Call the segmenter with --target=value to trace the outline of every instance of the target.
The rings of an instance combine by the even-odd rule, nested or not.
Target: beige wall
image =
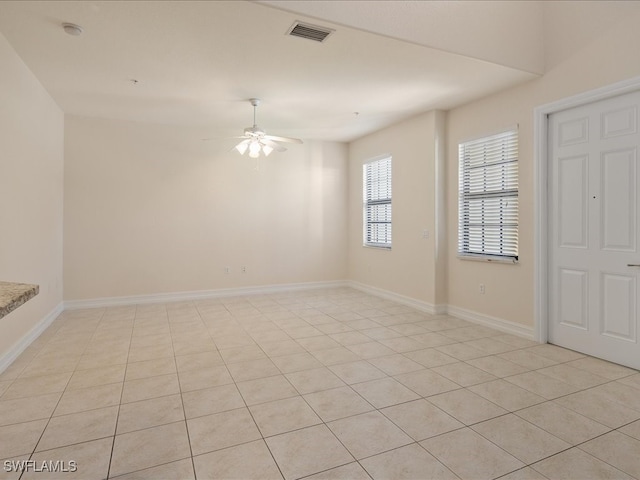
[[[448,152],[447,168],[448,236],[451,249],[448,256],[448,301],[450,305],[485,315],[533,327],[534,323],[534,227],[534,146],[533,115],[535,107],[619,81],[640,75],[640,28],[640,15],[636,9],[621,21],[613,23],[607,31],[599,32],[570,54],[559,44],[558,48],[564,53],[562,61],[554,57],[553,67],[540,79],[450,111],[447,118]],[[518,265],[491,264],[457,259],[453,246],[457,236],[457,146],[459,142],[514,125],[519,124],[520,180],[520,261]],[[561,8],[566,19],[572,18],[566,10],[573,7],[570,2],[551,2],[553,9]],[[486,284],[486,295],[480,295],[478,291],[478,283]],[[568,43],[573,41],[569,30],[566,35]]]
[[[436,148],[442,140],[444,116],[441,112],[429,112],[362,138],[351,143],[349,150],[349,278],[362,284],[396,293],[425,303],[427,307],[434,306],[441,300],[436,291],[438,285],[436,267]],[[363,204],[362,165],[368,161],[386,154],[392,155],[392,175],[393,181],[392,204],[393,233],[391,250],[363,246]],[[423,238],[423,230],[429,231],[429,238]]]
[[[346,278],[346,184],[347,152],[345,144],[307,141],[302,145],[290,145],[288,152],[276,153],[261,161],[256,171],[256,161],[230,150],[234,140],[202,142],[202,138],[213,136],[210,131],[158,125],[67,116],[65,132],[65,197],[64,300],[74,300],[310,282],[342,280]],[[223,273],[226,266],[231,267],[231,274]]]
[[[445,304],[479,314],[533,327],[534,265],[533,111],[536,106],[640,74],[640,16],[636,9],[626,9],[624,16],[609,15],[602,24],[602,10],[591,14],[589,21],[599,29],[572,33],[571,20],[581,7],[575,2],[549,2],[544,14],[555,20],[546,32],[548,72],[540,79],[446,112],[428,112],[355,141],[348,145],[310,141],[263,161],[256,172],[253,161],[221,148],[218,142],[201,142],[211,131],[68,116],[64,121],[62,113],[1,35],[0,143],[2,147],[0,193],[2,208],[0,244],[0,279],[39,283],[41,295],[0,321],[0,354],[7,351],[62,300],[62,247],[63,132],[64,128],[64,298],[70,300],[349,279],[436,306]],[[457,226],[457,146],[459,142],[515,125],[520,128],[520,263],[516,266],[459,260],[456,256]],[[362,163],[383,154],[394,156],[394,240],[391,252],[362,247]],[[479,295],[478,283],[486,284],[486,295]],[[446,158],[440,165],[438,151]]]
[[[61,111],[0,33],[0,277],[2,281],[32,283],[40,285],[39,295],[0,320],[0,359],[14,351],[24,336],[59,305],[62,300],[63,167],[63,137],[64,119]]]
[[[535,107],[625,79],[640,75],[640,15],[639,8],[607,9],[605,4],[590,10],[579,2],[549,2],[544,13],[553,20],[546,31],[550,45],[546,48],[549,71],[541,78],[449,111],[427,113],[357,140],[350,145],[349,214],[349,278],[364,284],[383,289],[433,305],[447,305],[472,316],[504,320],[532,328],[534,324],[534,199],[533,115]],[[519,128],[520,175],[520,260],[517,266],[457,259],[458,146],[460,142],[505,129],[517,124]],[[392,153],[394,158],[393,187],[394,249],[389,252],[362,247],[362,162],[384,153]],[[434,149],[445,136],[446,156],[441,176],[434,158]],[[586,24],[596,24],[604,14],[607,20],[588,36],[581,25],[574,25],[570,19],[579,18]],[[426,226],[430,231],[430,239],[423,240],[420,233]],[[485,294],[478,293],[480,283],[485,285]],[[437,178],[444,179],[441,188],[436,188]]]

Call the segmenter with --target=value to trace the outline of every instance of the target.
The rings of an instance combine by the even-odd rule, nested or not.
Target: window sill
[[[364,244],[363,247],[365,248],[378,250],[382,250],[391,251],[392,247],[390,246],[382,245]]]
[[[518,259],[507,257],[502,258],[500,257],[485,255],[464,255],[458,254],[457,258],[461,260],[476,261],[491,263],[513,264],[517,264],[519,263]]]

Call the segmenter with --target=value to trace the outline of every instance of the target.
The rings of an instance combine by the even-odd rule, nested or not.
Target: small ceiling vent
[[[304,23],[296,21],[287,32],[287,35],[303,38],[319,42],[323,42],[336,30]]]

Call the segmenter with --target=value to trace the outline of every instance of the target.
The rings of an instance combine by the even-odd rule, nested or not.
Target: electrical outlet
[[[430,235],[429,234],[429,230],[427,229],[423,229],[422,236],[423,239],[428,239]]]
[[[246,266],[242,266],[241,268],[241,272],[244,273],[248,272],[247,271],[247,267]]]
[[[485,285],[483,284],[479,284],[479,293],[481,294],[485,294]]]

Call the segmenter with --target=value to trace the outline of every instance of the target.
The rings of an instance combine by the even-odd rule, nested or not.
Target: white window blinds
[[[458,254],[464,256],[485,256],[518,259],[518,133],[515,129],[506,132],[465,143],[459,145],[459,229]]]
[[[364,222],[364,245],[379,247],[390,248],[392,240],[392,207],[391,203],[392,193],[392,161],[391,156],[363,164]]]

